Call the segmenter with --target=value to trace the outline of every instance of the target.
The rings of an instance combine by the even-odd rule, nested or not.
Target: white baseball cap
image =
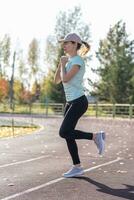
[[[82,44],[82,41],[80,37],[75,33],[70,33],[68,34],[64,37],[64,38],[59,40],[59,42],[70,42],[68,41],[76,42],[80,44]]]

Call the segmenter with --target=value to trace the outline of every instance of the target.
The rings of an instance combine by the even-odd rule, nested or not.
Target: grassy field
[[[32,133],[38,129],[37,127],[0,127],[0,138],[7,137],[18,136],[26,134],[28,134]]]
[[[0,121],[0,138],[6,137],[19,136],[21,135],[28,134],[32,133],[40,128],[40,127],[33,124],[31,124],[27,121],[18,121],[12,118],[7,119],[1,118]]]

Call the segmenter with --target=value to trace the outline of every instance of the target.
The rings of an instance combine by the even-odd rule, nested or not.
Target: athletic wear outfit
[[[69,81],[63,84],[64,89],[67,103],[66,103],[64,115],[64,119],[61,125],[59,133],[61,137],[65,139],[67,144],[68,149],[72,158],[73,164],[76,165],[76,164],[80,164],[80,160],[78,152],[78,148],[76,143],[76,139],[85,139],[92,140],[93,138],[93,133],[85,132],[80,130],[76,130],[75,128],[77,123],[80,118],[86,111],[88,107],[88,102],[86,97],[84,93],[83,80],[84,75],[85,71],[85,65],[83,60],[81,57],[77,55],[78,56],[71,57],[65,67],[66,72],[70,71],[73,66],[73,65],[77,65],[80,68],[76,75]],[[96,144],[100,154],[102,154],[104,149],[104,141],[103,137],[105,137],[105,133],[98,133],[95,139],[95,144]],[[64,174],[64,177],[70,177],[83,174],[84,170],[80,167],[75,167],[75,166],[70,170]]]

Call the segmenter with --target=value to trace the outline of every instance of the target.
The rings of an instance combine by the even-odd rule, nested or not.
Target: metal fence
[[[0,113],[7,113],[21,114],[37,115],[41,115],[46,117],[51,116],[63,115],[64,111],[64,104],[60,103],[49,103],[45,104],[41,103],[35,103],[31,104],[15,104],[14,109],[15,110],[10,110],[10,109],[8,104],[0,104]],[[110,117],[114,118],[116,117],[129,118],[134,118],[134,104],[89,104],[87,111],[84,116],[106,117]]]

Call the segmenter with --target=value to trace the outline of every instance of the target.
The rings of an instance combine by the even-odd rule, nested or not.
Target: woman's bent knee
[[[61,129],[60,128],[59,134],[61,138],[66,138],[66,136],[65,132]]]

